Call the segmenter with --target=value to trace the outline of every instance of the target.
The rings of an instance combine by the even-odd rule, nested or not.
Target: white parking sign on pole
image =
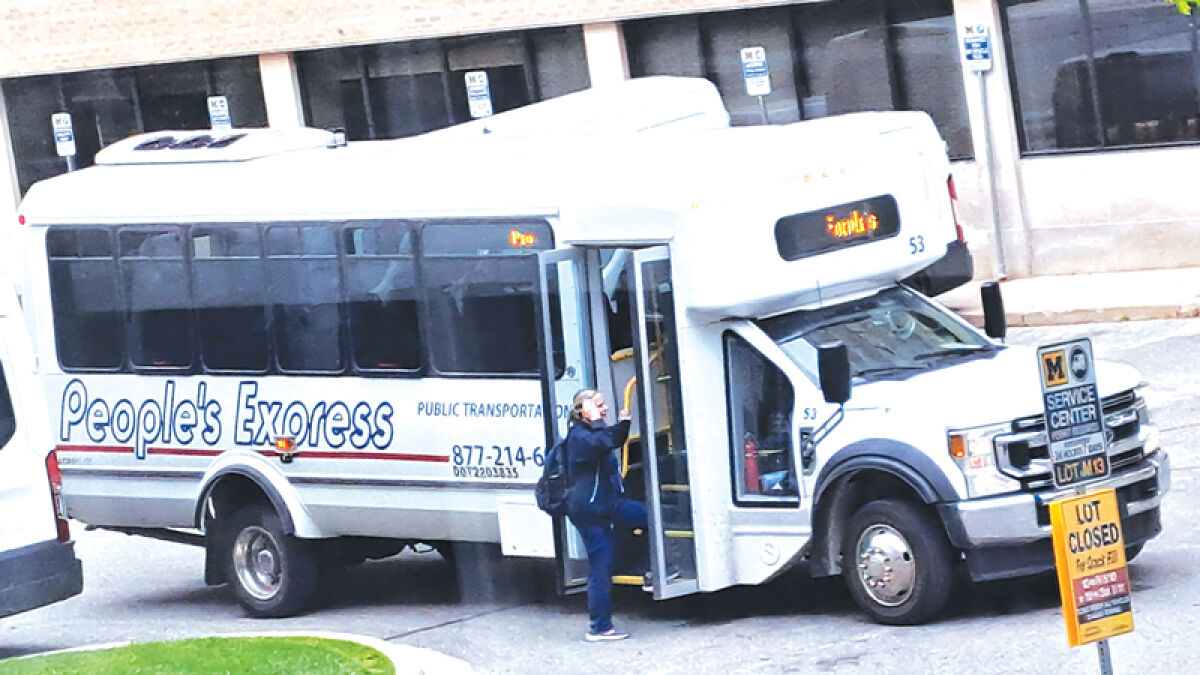
[[[62,157],[73,157],[76,153],[76,148],[71,115],[65,112],[52,113],[52,131],[56,146],[57,154]]]
[[[493,110],[487,74],[485,71],[470,71],[464,74],[469,108],[469,112],[472,118],[478,118],[492,116]]]
[[[771,87],[765,49],[761,46],[744,47],[741,51],[742,70],[747,94],[751,96],[765,96],[771,94]]]
[[[231,117],[228,102],[225,96],[209,96],[207,100],[211,129],[232,129]]]

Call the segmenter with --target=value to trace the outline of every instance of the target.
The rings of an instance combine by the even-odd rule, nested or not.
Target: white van
[[[82,566],[75,556],[67,522],[58,511],[58,494],[60,483],[41,386],[36,376],[28,337],[14,287],[0,275],[0,618],[53,603],[78,594],[82,589]]]

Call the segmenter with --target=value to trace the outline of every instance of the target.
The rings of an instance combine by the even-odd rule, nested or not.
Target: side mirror
[[[1006,336],[1007,323],[999,282],[992,281],[983,283],[980,290],[984,316],[984,323],[985,333],[990,337],[996,339],[1002,339]]]
[[[840,405],[845,403],[850,397],[851,383],[850,369],[847,350],[844,344],[837,342],[828,344],[818,346],[818,366],[820,385],[826,402]]]

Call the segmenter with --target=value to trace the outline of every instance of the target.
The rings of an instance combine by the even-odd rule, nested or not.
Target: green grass
[[[378,650],[354,642],[312,637],[248,637],[244,638],[209,638],[162,642],[142,643],[102,650],[53,654],[21,659],[0,660],[0,675],[20,674],[93,675],[100,673],[208,674],[212,673],[249,674],[272,674],[287,673],[355,675],[392,675],[395,671],[390,660]]]

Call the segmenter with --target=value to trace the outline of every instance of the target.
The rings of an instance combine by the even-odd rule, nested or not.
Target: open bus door
[[[539,356],[547,453],[559,439],[565,437],[569,416],[559,418],[558,411],[570,405],[571,398],[578,389],[596,387],[591,323],[589,318],[584,250],[572,248],[539,252],[540,309]],[[566,517],[553,517],[553,529],[556,563],[556,582],[559,595],[585,591],[588,566],[586,549],[582,538]]]
[[[644,249],[570,249],[539,253],[542,308],[541,355],[543,404],[545,410],[560,410],[581,387],[611,393],[615,408],[629,405],[632,413],[631,433],[622,454],[627,486],[634,497],[643,496],[647,507],[649,552],[654,598],[671,598],[698,590],[689,476],[683,422],[669,248],[661,246]],[[579,592],[586,587],[587,557],[582,538],[566,518],[555,518],[554,535],[559,593]],[[627,308],[630,335],[610,335],[609,306]],[[566,433],[567,419],[545,414],[547,447]],[[631,576],[618,568],[613,581],[641,585],[641,573]],[[606,292],[605,282],[617,278],[612,273],[623,269],[623,282]],[[615,349],[626,337],[632,341],[632,348]],[[636,495],[634,481],[644,483],[644,495]]]
[[[692,504],[682,402],[671,261],[667,245],[635,250],[627,263],[632,324],[637,401],[631,440],[640,444],[646,491],[646,503],[650,533],[650,559],[654,597],[659,599],[676,597],[698,591]]]

